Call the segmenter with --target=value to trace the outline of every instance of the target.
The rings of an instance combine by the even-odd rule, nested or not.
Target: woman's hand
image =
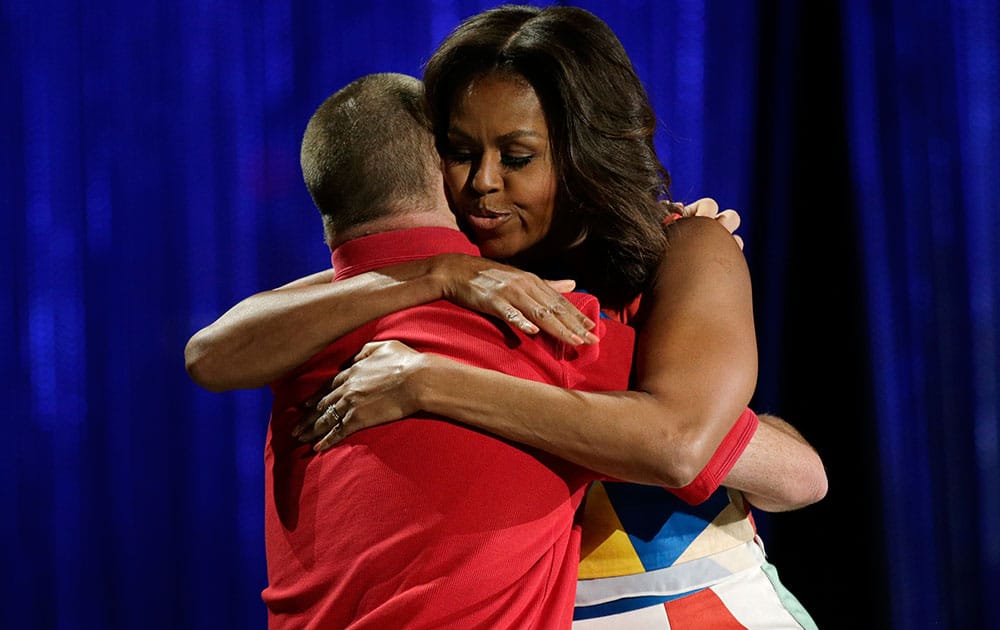
[[[315,407],[293,430],[293,435],[305,444],[320,439],[313,447],[315,451],[325,450],[357,431],[407,417],[421,410],[415,395],[416,391],[412,379],[425,365],[425,356],[400,342],[391,340],[367,343],[355,357],[354,364],[337,375],[332,382],[329,393],[321,393],[306,405]]]
[[[561,293],[571,291],[576,287],[573,280],[546,281],[531,273],[487,259],[459,254],[448,254],[435,257],[437,273],[441,274],[446,298],[459,305],[503,320],[511,326],[531,335],[543,331],[573,345],[595,343],[599,339],[590,331],[597,325],[570,303]]]

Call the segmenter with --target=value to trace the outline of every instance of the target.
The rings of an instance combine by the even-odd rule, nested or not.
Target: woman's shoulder
[[[713,218],[697,216],[674,221],[665,228],[667,242],[658,273],[662,278],[662,274],[682,272],[697,275],[719,265],[726,267],[738,266],[745,267],[746,261],[738,242],[728,230]]]

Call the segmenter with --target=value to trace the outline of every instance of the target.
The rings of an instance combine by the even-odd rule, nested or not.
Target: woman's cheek
[[[468,167],[453,166],[446,166],[444,170],[444,176],[445,184],[449,192],[453,197],[457,197],[460,193],[467,178],[468,172]]]

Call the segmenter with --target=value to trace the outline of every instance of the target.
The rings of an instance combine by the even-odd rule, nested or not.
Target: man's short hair
[[[328,243],[336,232],[398,212],[410,210],[427,198],[427,191],[443,185],[420,80],[407,75],[394,73],[375,73],[355,80],[326,99],[313,114],[305,130],[301,147],[300,162],[305,182],[315,204],[321,213]]]

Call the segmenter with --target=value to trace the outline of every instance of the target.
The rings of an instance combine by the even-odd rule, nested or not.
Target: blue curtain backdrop
[[[846,4],[845,27],[851,178],[865,272],[864,300],[871,356],[870,373],[874,390],[885,521],[886,557],[892,569],[891,613],[898,628],[917,628],[933,621],[950,628],[1000,628],[996,598],[1000,590],[1000,228],[1000,7],[995,2],[940,4],[882,3],[876,8],[860,2]]]
[[[0,200],[0,347],[7,412],[0,466],[0,628],[263,628],[262,448],[270,396],[265,390],[214,394],[197,389],[183,371],[183,347],[188,337],[241,298],[328,265],[319,219],[298,171],[298,142],[311,111],[332,91],[367,71],[420,73],[423,61],[458,20],[496,3],[435,0],[400,2],[99,2],[0,0]],[[726,3],[634,0],[574,3],[598,13],[619,34],[648,88],[660,119],[658,145],[682,201],[707,195],[740,210],[754,284],[762,372],[754,406],[787,417],[818,447],[827,464],[832,488],[827,499],[800,512],[759,517],[769,552],[782,577],[824,627],[1000,628],[994,597],[1000,592],[1000,168],[1000,10],[994,2]]]

